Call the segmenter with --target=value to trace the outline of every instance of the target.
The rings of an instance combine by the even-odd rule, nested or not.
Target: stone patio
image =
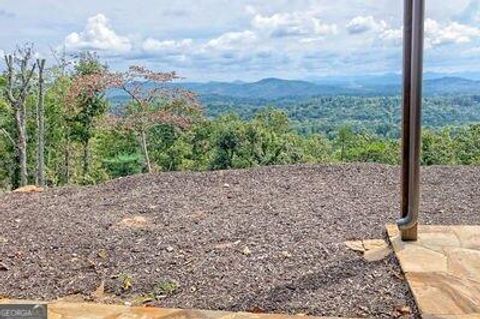
[[[418,233],[418,242],[402,242],[397,226],[387,225],[388,234],[394,250],[415,298],[420,311],[424,318],[480,318],[480,226],[419,226]]]
[[[48,303],[48,319],[106,319],[144,319],[294,319],[307,318],[304,316],[294,316],[271,314],[259,314],[238,312],[238,313],[219,311],[196,310],[167,309],[148,307],[133,307],[118,305],[112,305],[88,303],[71,303],[60,301]],[[18,300],[0,299],[0,304],[23,304],[21,303],[35,304],[40,302]],[[329,319],[325,317],[307,317],[313,319]]]

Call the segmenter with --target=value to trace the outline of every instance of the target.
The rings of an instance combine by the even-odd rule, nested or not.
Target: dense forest
[[[179,78],[174,72],[164,73],[133,66],[123,72],[113,72],[93,53],[80,54],[70,61],[63,55],[56,56],[54,65],[50,65],[43,59],[36,59],[32,46],[26,46],[5,57],[5,72],[0,78],[0,189],[11,189],[30,184],[53,186],[72,184],[94,184],[113,178],[144,172],[244,168],[265,165],[312,163],[371,162],[399,164],[399,144],[400,100],[399,96],[325,95],[300,98],[286,97],[273,99],[229,97],[214,95],[197,96],[189,90],[170,85]],[[480,164],[480,124],[480,96],[472,93],[460,95],[434,95],[425,97],[422,163],[426,165],[445,164]],[[111,91],[124,92],[121,99],[112,98]]]
[[[400,133],[399,123],[401,119],[401,101],[399,96],[329,95],[310,97],[288,97],[271,100],[228,97],[207,95],[201,97],[208,117],[213,118],[229,112],[237,113],[243,119],[248,120],[254,118],[255,114],[269,106],[277,108],[285,112],[296,129],[303,134],[321,133],[333,138],[341,126],[348,125],[356,131],[367,131],[371,133],[386,137],[398,138]],[[422,120],[425,128],[440,129],[446,126],[460,126],[480,122],[480,95],[472,94],[453,95],[449,94],[427,96],[424,99]]]

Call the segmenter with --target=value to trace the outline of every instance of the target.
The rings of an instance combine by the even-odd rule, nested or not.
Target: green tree
[[[242,144],[245,139],[245,129],[241,120],[237,115],[229,114],[230,115],[223,116],[216,120],[215,135],[215,141],[216,153],[211,165],[211,169],[225,169],[234,168],[235,164],[234,162],[236,157],[240,159],[242,158],[239,156]]]
[[[270,108],[257,114],[253,120],[246,125],[245,137],[246,141],[246,155],[251,165],[268,165],[287,164],[291,162],[287,146],[289,143],[288,137],[292,131],[289,120],[285,112]],[[296,143],[291,143],[290,146],[296,145]]]
[[[15,130],[15,124],[14,124],[12,111],[7,102],[0,95],[0,189],[8,189],[12,187],[13,177],[14,172],[13,168],[15,164],[15,141],[13,138]],[[5,88],[6,82],[4,77],[0,76],[0,92]]]
[[[304,153],[304,158],[305,162],[310,163],[329,163],[334,161],[332,154],[333,152],[333,148],[332,144],[328,139],[323,136],[319,134],[314,134],[307,137],[303,140],[303,144],[302,148]]]
[[[476,165],[480,164],[480,124],[474,124],[476,125],[471,125],[465,128],[458,129],[454,134],[455,153],[458,159],[459,164],[466,165]]]
[[[342,161],[347,160],[346,155],[348,148],[352,145],[354,138],[354,132],[351,126],[347,125],[343,125],[338,131],[338,133],[334,143],[337,149],[339,149],[339,154],[341,162]]]
[[[400,157],[399,152],[399,144],[394,140],[382,138],[366,134],[357,135],[356,141],[346,152],[344,160],[350,162],[369,162],[389,164],[394,165],[399,164]]]
[[[108,108],[108,104],[105,98],[105,91],[108,86],[105,76],[107,67],[101,63],[97,55],[87,52],[81,54],[74,67],[75,71],[72,84],[69,91],[70,109],[67,118],[67,122],[70,127],[70,139],[80,143],[83,151],[82,160],[82,166],[83,170],[82,175],[85,180],[88,176],[90,163],[90,142],[95,133],[96,125],[96,121],[104,115]]]
[[[422,144],[421,161],[422,165],[451,165],[456,163],[455,144],[454,140],[452,139],[450,130],[449,128],[438,131],[433,131],[429,129],[423,130],[422,135]]]

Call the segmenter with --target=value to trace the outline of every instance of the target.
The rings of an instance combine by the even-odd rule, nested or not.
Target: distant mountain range
[[[273,78],[267,78],[254,83],[225,82],[191,83],[181,83],[176,85],[190,90],[196,92],[201,95],[215,95],[232,97],[245,98],[245,97],[252,98],[273,99],[294,96],[308,96],[332,94],[343,94],[347,92],[344,87],[338,85],[318,84],[312,82],[293,80],[285,80]]]
[[[254,83],[232,82],[185,83],[174,84],[193,91],[201,95],[213,95],[243,98],[250,98],[273,99],[289,97],[302,97],[328,95],[395,95],[400,93],[401,89],[401,79],[399,75],[396,79],[381,79],[374,77],[353,80],[342,82],[329,82],[325,81],[319,82],[314,82],[294,80],[286,80],[274,78],[267,78]],[[427,95],[450,94],[480,94],[480,81],[457,77],[440,77],[442,78],[426,79],[424,82],[424,93]]]
[[[256,82],[248,83],[240,81],[230,82],[209,82],[205,83],[185,82],[170,84],[175,87],[181,87],[197,93],[202,97],[227,97],[272,100],[283,98],[287,98],[335,95],[358,95],[362,96],[387,95],[398,95],[401,91],[401,76],[396,74],[378,76],[368,76],[346,79],[333,78],[330,82],[327,78],[315,82],[295,80],[288,80],[273,78],[267,78]],[[424,90],[425,95],[476,94],[480,94],[480,81],[454,76],[437,77],[425,75]],[[121,91],[112,91],[108,95],[111,100],[119,102],[127,97]]]

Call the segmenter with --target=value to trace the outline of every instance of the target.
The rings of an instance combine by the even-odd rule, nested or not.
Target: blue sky
[[[401,36],[402,0],[213,0],[102,0],[0,0],[0,53],[12,51],[17,43],[34,42],[40,55],[50,58],[51,48],[66,48],[70,53],[82,50],[95,50],[116,70],[132,64],[141,64],[162,71],[175,70],[191,81],[226,80],[256,80],[266,77],[277,77],[291,79],[312,79],[334,75],[359,75],[376,73],[399,72],[401,65]],[[426,41],[426,70],[433,72],[480,72],[480,0],[427,0]]]

